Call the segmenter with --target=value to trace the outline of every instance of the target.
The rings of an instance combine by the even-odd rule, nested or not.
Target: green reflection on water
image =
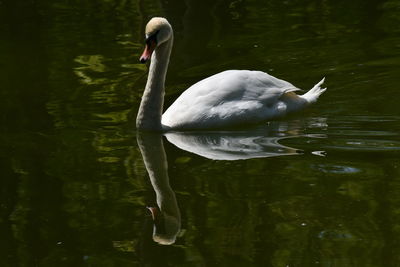
[[[399,4],[395,1],[184,1],[129,1],[48,2],[50,1],[0,2],[1,53],[0,97],[1,105],[1,192],[0,196],[1,266],[159,266],[396,266],[399,261],[399,131],[398,89],[399,65]],[[160,246],[153,242],[153,222],[146,207],[158,204],[137,143],[134,120],[145,81],[147,67],[136,63],[142,48],[144,25],[152,15],[166,15],[174,27],[176,40],[167,81],[167,106],[190,84],[221,70],[242,68],[263,70],[306,89],[323,76],[327,77],[328,90],[316,106],[297,116],[274,123],[265,129],[255,143],[276,138],[280,149],[295,149],[292,156],[260,158],[232,161],[216,161],[179,149],[164,138],[170,186],[175,193],[181,216],[181,229],[173,246]],[[250,151],[255,145],[245,143]]]

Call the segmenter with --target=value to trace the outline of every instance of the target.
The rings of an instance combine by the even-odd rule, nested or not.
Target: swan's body
[[[294,91],[300,90],[288,82],[279,79],[260,71],[236,70],[230,70],[216,74],[197,83],[186,90],[166,111],[162,117],[162,126],[167,129],[181,129],[214,128],[226,127],[245,124],[262,122],[270,119],[279,117],[284,115],[291,111],[299,110],[308,103],[307,99],[297,96]]]
[[[290,112],[299,110],[316,101],[325,90],[319,87],[324,82],[324,78],[304,95],[298,95],[294,92],[300,90],[288,82],[281,80],[261,71],[231,70],[219,73],[200,81],[189,88],[162,114],[165,77],[173,40],[172,26],[163,18],[153,18],[146,26],[147,45],[140,62],[146,62],[151,57],[151,62],[148,79],[139,110],[137,120],[137,129],[161,131],[174,130],[207,129],[230,127],[252,123],[258,123],[282,116]]]

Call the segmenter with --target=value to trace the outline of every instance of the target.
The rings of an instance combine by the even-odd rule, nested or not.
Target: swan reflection
[[[141,133],[139,132],[137,136],[137,140],[143,159],[147,171],[153,188],[156,194],[157,207],[148,207],[152,215],[153,221],[153,240],[158,243],[164,245],[169,245],[174,243],[181,227],[181,218],[175,194],[169,184],[168,168],[167,161],[161,134],[153,133]]]
[[[252,130],[241,131],[207,132],[170,132],[164,134],[169,142],[181,149],[201,156],[209,159],[218,160],[240,160],[247,159],[302,154],[301,150],[280,144],[283,139],[305,136],[302,132],[304,128],[304,122],[296,121],[286,121],[288,122],[275,121],[263,126],[258,127]],[[312,120],[306,123],[315,125],[316,121]],[[321,126],[321,120],[318,120],[318,125]]]
[[[173,144],[182,149],[210,159],[219,160],[233,160],[301,154],[300,150],[280,144],[279,141],[286,138],[291,138],[303,136],[311,136],[303,134],[304,128],[320,128],[326,126],[325,120],[317,119],[306,122],[306,126],[302,121],[274,122],[267,125],[250,130],[242,131],[220,132],[203,132],[165,133],[166,138]],[[137,132],[137,140],[149,178],[156,195],[157,207],[149,207],[153,220],[153,240],[159,244],[168,245],[174,244],[181,228],[181,217],[176,197],[169,184],[168,167],[166,155],[163,144],[163,135],[158,133],[153,133]]]

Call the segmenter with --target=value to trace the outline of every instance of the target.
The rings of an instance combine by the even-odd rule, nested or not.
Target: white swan
[[[173,31],[171,26],[165,18],[155,17],[150,20],[146,27],[146,47],[139,61],[145,64],[151,57],[151,62],[146,86],[142,98],[136,121],[136,125],[139,130],[157,131],[203,129],[207,129],[229,127],[252,123],[258,123],[282,116],[290,112],[299,110],[312,103],[316,102],[318,98],[326,89],[319,86],[324,82],[324,78],[305,94],[299,95],[293,92],[300,90],[288,82],[281,80],[261,71],[237,70],[229,70],[216,74],[193,85],[180,95],[176,101],[162,114],[164,98],[164,84],[173,42]]]

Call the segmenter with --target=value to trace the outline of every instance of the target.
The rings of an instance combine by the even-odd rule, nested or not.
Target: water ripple
[[[325,148],[366,152],[375,152],[386,151],[390,152],[395,151],[400,151],[400,132],[399,123],[400,119],[396,116],[346,116],[344,117],[336,118],[329,121],[328,138],[329,145],[328,143]]]
[[[332,164],[316,164],[318,165],[314,165],[313,168],[325,173],[342,174],[349,174],[361,172],[361,170],[357,168],[351,166]]]

